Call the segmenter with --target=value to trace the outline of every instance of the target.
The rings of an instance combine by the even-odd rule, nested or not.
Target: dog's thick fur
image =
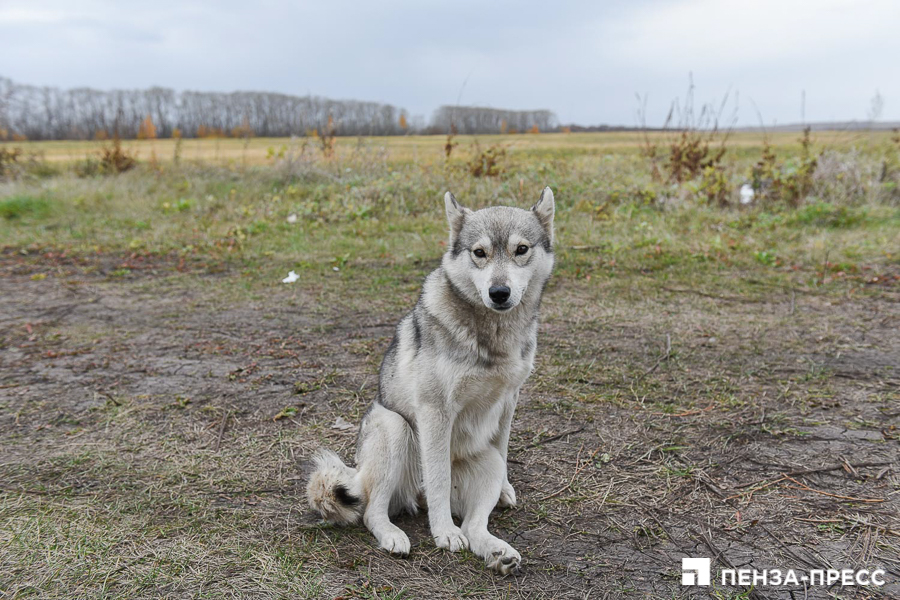
[[[508,207],[491,207],[474,212],[461,206],[448,191],[444,202],[450,227],[450,242],[440,267],[427,276],[417,306],[401,320],[382,363],[378,393],[360,426],[355,469],[346,466],[333,451],[319,451],[306,493],[311,506],[332,523],[351,524],[361,518],[384,550],[405,555],[410,549],[409,537],[389,520],[402,509],[415,513],[424,493],[431,531],[437,546],[454,551],[467,547],[486,561],[487,566],[505,575],[518,567],[522,557],[513,547],[487,532],[488,518],[495,505],[514,506],[517,498],[508,480],[506,460],[510,428],[520,388],[533,368],[541,297],[553,266],[553,221],[555,206],[552,191],[546,187],[531,210]],[[461,528],[454,524],[451,514],[461,518]]]

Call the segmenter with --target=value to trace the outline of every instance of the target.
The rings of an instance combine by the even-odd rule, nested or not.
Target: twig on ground
[[[585,429],[585,426],[581,426],[581,427],[552,436],[529,444],[524,447],[523,450],[532,448],[551,442],[558,440],[569,435],[579,433]]]
[[[731,569],[736,569],[735,565],[732,562],[725,554],[716,547],[710,538],[702,533],[699,533],[694,529],[689,526],[688,531],[702,541],[709,549],[713,553],[712,560],[715,561],[720,561]],[[763,599],[766,597],[753,588],[748,588],[748,598]]]
[[[884,526],[856,519],[849,518],[831,519],[815,519],[811,518],[795,517],[795,520],[803,522],[818,524],[841,523],[849,523],[851,524],[880,530],[888,534],[900,537],[900,530],[891,529]]]
[[[214,451],[219,453],[219,451],[227,423],[231,416],[231,411],[228,411],[223,418],[220,424],[218,435]]]
[[[593,457],[599,452],[599,448],[594,451],[589,459],[586,460],[583,464],[579,465],[581,453],[583,449],[583,443],[576,458],[576,465],[578,465],[572,477],[567,484],[555,492],[540,499],[539,501],[544,501],[556,497],[571,487],[578,475],[588,464],[592,464]]]
[[[703,409],[699,409],[684,411],[685,412],[671,414],[662,412],[654,412],[648,413],[656,416],[677,417],[681,417],[694,415],[703,413],[713,409],[715,405],[711,405]]]
[[[783,479],[787,479],[798,485],[800,487],[792,489],[799,489],[812,492],[826,496],[842,500],[866,503],[878,503],[885,502],[885,499],[881,498],[861,498],[839,495],[811,488],[791,477],[787,476]]]
[[[664,354],[657,360],[655,364],[642,374],[635,382],[639,382],[647,376],[655,371],[659,367],[661,363],[669,359],[671,355],[671,338],[670,334],[666,334],[666,345]]]
[[[811,568],[815,568],[816,564],[803,556],[799,555],[794,551],[780,538],[773,533],[762,523],[756,523],[771,539],[775,540],[786,554],[792,557],[799,562],[805,564]]]
[[[793,471],[783,474],[778,480],[765,484],[768,486],[787,477],[796,477],[813,474],[845,469],[844,463],[825,467],[810,469]],[[884,461],[878,462],[857,463],[850,465],[853,469],[890,465],[894,463]],[[739,489],[754,486],[765,482],[765,479],[760,481],[737,485],[734,489]],[[774,464],[775,465],[768,465],[780,468],[791,468],[786,466]]]
[[[820,283],[820,287],[824,286],[828,269],[828,260],[830,249],[826,249],[823,262],[822,271],[822,275]]]
[[[786,478],[782,477],[767,483],[763,482],[757,482],[749,484],[744,484],[736,487],[738,488],[750,486],[755,486],[750,489],[725,498],[725,500],[732,500],[746,494],[750,494],[751,495],[757,491],[761,490],[781,482]]]

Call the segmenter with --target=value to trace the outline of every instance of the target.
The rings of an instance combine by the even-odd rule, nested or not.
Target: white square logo
[[[710,580],[711,558],[682,558],[682,585],[691,586],[697,585],[704,586],[710,585]]]

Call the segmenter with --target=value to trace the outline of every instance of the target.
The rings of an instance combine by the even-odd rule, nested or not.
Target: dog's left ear
[[[450,228],[450,242],[451,248],[455,242],[462,228],[466,215],[471,213],[471,211],[459,204],[451,192],[447,191],[444,198],[446,214]]]
[[[543,190],[539,199],[531,209],[531,210],[538,218],[545,230],[552,245],[554,239],[553,222],[555,210],[555,204],[553,192],[550,187],[545,187]]]

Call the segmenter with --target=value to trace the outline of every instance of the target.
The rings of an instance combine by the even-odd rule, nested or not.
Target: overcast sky
[[[807,121],[866,119],[876,89],[884,99],[883,120],[900,120],[900,0],[659,0],[551,2],[385,0],[348,2],[342,0],[296,1],[78,1],[0,0],[0,75],[24,83],[65,87],[142,88],[153,86],[212,91],[259,90],[389,102],[426,118],[440,104],[454,104],[462,89],[461,103],[520,109],[551,108],[563,123],[635,125],[636,93],[647,94],[650,122],[661,122],[671,101],[685,93],[689,73],[693,71],[697,101],[720,100],[729,88],[737,92],[739,124],[758,125],[757,109],[767,124],[801,121],[801,95],[805,89]]]

